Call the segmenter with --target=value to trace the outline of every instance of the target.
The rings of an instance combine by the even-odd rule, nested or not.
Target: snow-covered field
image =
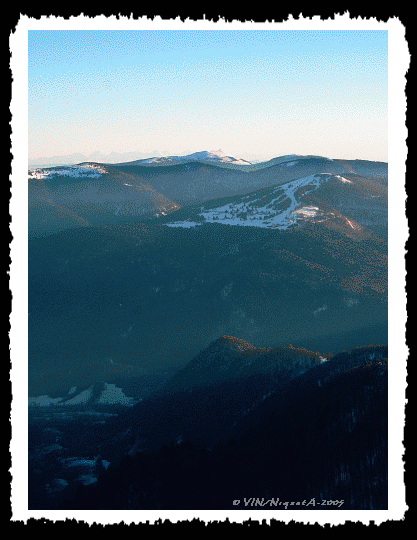
[[[227,225],[246,226],[266,228],[275,228],[284,230],[296,224],[300,220],[310,220],[321,221],[325,218],[324,213],[316,206],[302,205],[302,196],[313,191],[332,178],[336,178],[344,183],[352,183],[339,176],[326,173],[312,175],[272,188],[270,195],[266,197],[268,202],[264,203],[265,195],[259,196],[257,192],[240,198],[237,202],[230,203],[219,207],[205,210],[203,205],[198,216],[204,218],[200,223],[190,220],[173,222],[167,225],[171,227],[193,227],[204,222],[219,223]]]
[[[98,178],[107,172],[105,168],[96,164],[85,164],[81,165],[76,165],[68,167],[57,167],[49,169],[29,169],[28,174],[28,179],[38,179],[51,178],[59,176],[78,178],[83,177],[94,178]]]
[[[29,406],[36,407],[63,406],[85,405],[89,403],[93,396],[93,385],[88,388],[76,394],[76,387],[72,387],[69,391],[67,396],[65,397],[52,398],[47,395],[45,395],[34,397],[29,397]],[[104,383],[105,388],[95,400],[95,404],[104,405],[118,405],[131,406],[138,402],[134,398],[128,397],[124,394],[122,389],[113,384]],[[75,394],[72,398],[68,399],[68,396]]]
[[[197,226],[202,225],[202,223],[200,223],[189,221],[177,221],[179,222],[175,222],[167,224],[167,226],[171,227],[175,227],[190,228]]]

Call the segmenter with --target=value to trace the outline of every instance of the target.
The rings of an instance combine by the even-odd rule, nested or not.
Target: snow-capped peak
[[[157,164],[159,163],[164,164],[175,163],[200,162],[225,163],[239,165],[250,165],[250,162],[239,158],[235,158],[220,149],[218,150],[195,152],[187,155],[177,156],[169,156],[161,158],[150,158],[142,161],[142,164]]]
[[[220,149],[218,150],[206,151],[196,152],[189,155],[186,157],[192,157],[202,159],[221,159],[227,157],[227,155]]]
[[[196,152],[182,157],[187,159],[199,161],[212,161],[226,163],[230,163],[244,165],[250,165],[250,162],[237,158],[235,158],[219,149],[219,150],[206,151]]]

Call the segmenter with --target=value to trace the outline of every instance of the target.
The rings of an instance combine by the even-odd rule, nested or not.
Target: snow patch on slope
[[[38,179],[51,178],[59,176],[63,176],[77,178],[83,177],[90,178],[98,178],[107,172],[104,167],[96,164],[84,164],[82,165],[76,165],[68,167],[58,167],[51,169],[29,169],[28,174],[28,179]]]
[[[304,194],[310,191],[317,189],[322,183],[327,181],[331,177],[320,175],[312,175],[307,177],[295,180],[283,185],[275,187],[273,191],[278,195],[263,206],[257,206],[258,197],[255,195],[244,197],[241,203],[232,203],[213,209],[207,211],[203,211],[198,215],[203,216],[206,222],[216,222],[229,225],[248,226],[254,226],[264,228],[276,228],[284,230],[297,223],[297,218],[314,218],[320,210],[316,207],[306,206],[299,208],[300,203],[295,194],[298,189],[302,187],[311,189],[304,190]]]
[[[336,175],[336,178],[340,179],[342,182],[352,184],[352,181],[346,179],[338,175]]]
[[[73,398],[64,402],[65,403],[59,404],[62,405],[75,405],[86,404],[91,399],[93,391],[93,385],[87,389],[81,392]]]
[[[178,221],[171,223],[167,224],[168,227],[178,227],[189,228],[197,226],[202,225],[202,223],[200,223],[189,221]]]
[[[328,215],[316,206],[302,205],[302,197],[315,190],[336,176],[328,173],[320,173],[291,181],[286,184],[279,185],[271,188],[270,192],[255,192],[236,199],[236,201],[214,208],[205,209],[204,204],[194,219],[199,217],[204,219],[197,221],[188,220],[172,222],[165,225],[172,227],[184,227],[188,228],[203,224],[205,222],[229,225],[259,227],[264,228],[276,228],[280,230],[285,230],[299,222],[303,222],[307,220],[319,222],[329,219]]]
[[[38,407],[43,406],[47,406],[54,405],[60,402],[63,398],[62,397],[56,398],[52,398],[48,396],[50,395],[43,395],[41,396],[33,397],[29,397],[28,402],[29,406],[34,406]]]
[[[319,209],[318,207],[308,206],[306,206],[293,211],[295,212],[292,213],[301,215],[305,217],[314,217],[316,216]]]
[[[98,404],[115,404],[128,406],[136,403],[136,401],[132,398],[127,397],[123,392],[123,390],[114,384],[105,383],[105,390],[101,394],[98,400]]]
[[[73,397],[69,399],[62,397],[52,398],[47,395],[45,395],[34,397],[29,397],[28,404],[33,407],[41,407],[58,406],[60,407],[76,405],[84,405],[93,403],[99,405],[118,405],[131,406],[138,402],[134,398],[126,396],[121,388],[118,387],[114,384],[104,383],[104,390],[100,393],[99,397],[92,400],[94,385],[92,385],[88,388],[77,394]],[[73,387],[69,390],[68,395],[74,395],[77,387]]]

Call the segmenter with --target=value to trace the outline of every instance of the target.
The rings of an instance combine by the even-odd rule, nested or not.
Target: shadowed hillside
[[[61,507],[73,509],[243,509],[344,509],[386,509],[388,501],[387,480],[387,382],[387,348],[382,346],[357,349],[338,355],[271,389],[270,395],[252,408],[250,423],[243,417],[231,438],[218,445],[208,445],[185,435],[150,452],[135,451],[101,473],[95,485],[82,488],[61,503]],[[194,397],[202,407],[202,393]],[[182,418],[188,414],[183,406]]]

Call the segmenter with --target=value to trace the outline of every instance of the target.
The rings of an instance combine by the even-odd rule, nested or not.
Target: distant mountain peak
[[[218,150],[213,150],[209,152],[205,151],[192,154],[186,157],[190,157],[195,156],[202,160],[212,161],[216,161],[224,163],[232,163],[236,165],[251,165],[251,162],[240,158],[236,158],[226,153],[220,149]]]
[[[162,157],[156,157],[140,160],[140,165],[158,165],[181,164],[192,162],[196,162],[218,164],[249,165],[252,165],[249,161],[228,155],[220,149],[218,150],[195,152],[187,155],[175,156],[170,155]]]

